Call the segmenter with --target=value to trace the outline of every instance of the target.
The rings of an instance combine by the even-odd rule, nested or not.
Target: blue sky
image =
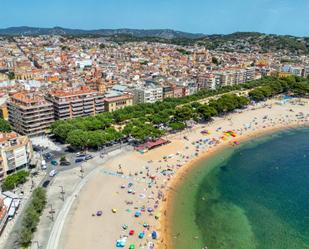
[[[58,26],[70,28],[95,29],[98,28],[142,28],[146,29],[155,28],[169,28],[183,31],[208,34],[219,33],[231,33],[237,31],[255,31],[269,33],[298,35],[301,36],[309,36],[309,0],[0,0],[1,11],[0,20],[0,28],[15,26],[51,27]]]

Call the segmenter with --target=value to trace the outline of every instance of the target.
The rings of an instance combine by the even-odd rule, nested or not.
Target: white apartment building
[[[8,133],[0,133],[0,180],[2,180],[8,175],[16,171],[29,166],[31,159],[33,155],[32,145],[30,139],[26,136],[20,136],[14,132]]]
[[[144,86],[140,87],[138,87],[132,90],[134,98],[133,97],[133,102],[134,104],[143,103],[154,103],[158,101],[162,101],[163,99],[163,88],[154,84],[145,84]]]

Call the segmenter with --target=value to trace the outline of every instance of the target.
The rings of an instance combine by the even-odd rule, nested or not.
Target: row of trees
[[[33,191],[31,200],[24,213],[24,216],[22,220],[22,224],[19,233],[19,243],[24,247],[28,248],[28,247],[31,243],[32,238],[33,234],[36,230],[38,224],[42,213],[46,204],[46,190],[40,187],[38,188],[37,188]]]
[[[8,176],[5,178],[1,186],[3,191],[13,190],[15,187],[26,182],[27,180],[28,175],[29,177],[29,172],[22,170],[20,171],[18,171],[18,172]]]
[[[269,84],[258,87],[254,90],[250,91],[249,96],[252,100],[257,101],[262,101],[273,96],[283,93],[288,93],[292,95],[301,96],[308,96],[309,94],[309,84],[307,80],[306,82],[303,78],[293,77],[294,78],[279,79],[275,81],[270,82]]]
[[[101,145],[109,142],[117,140],[123,137],[122,133],[121,133],[117,131],[113,128],[108,128],[104,130],[102,130],[84,131],[79,129],[73,130],[69,132],[65,141],[72,146],[77,148],[81,148],[88,147],[97,148]]]
[[[304,79],[295,76],[282,79],[274,77],[267,77],[247,83],[234,86],[223,87],[217,90],[203,90],[194,95],[180,98],[168,98],[163,101],[152,104],[146,103],[132,106],[110,113],[102,113],[92,117],[79,118],[63,121],[56,121],[51,127],[52,133],[60,140],[78,148],[86,147],[97,147],[108,142],[119,139],[124,136],[130,136],[140,140],[159,137],[171,130],[180,130],[186,128],[186,121],[193,119],[198,122],[203,121],[209,121],[213,116],[225,114],[235,109],[245,107],[251,100],[260,101],[280,93],[292,93],[301,96],[309,94],[309,83]],[[248,89],[254,89],[249,92],[249,97],[237,96],[234,94],[224,94],[235,90],[245,90]],[[218,99],[213,99],[207,104],[201,104],[197,101],[207,97],[219,95],[222,94]]]

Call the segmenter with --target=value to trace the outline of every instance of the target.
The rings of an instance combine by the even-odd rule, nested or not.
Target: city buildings
[[[105,111],[110,112],[112,112],[123,108],[128,106],[132,106],[133,104],[133,96],[130,94],[128,93],[116,96],[114,96],[106,97],[104,100]]]
[[[57,90],[51,91],[46,95],[46,99],[53,104],[54,114],[56,120],[61,119],[66,119],[84,116],[94,115],[100,113],[104,111],[104,96],[98,92],[90,89],[85,86],[83,86],[78,89],[71,88],[69,89]]]
[[[20,136],[15,132],[11,132],[9,133],[0,133],[0,181],[3,180],[6,176],[30,165],[31,160],[33,155],[32,145],[30,139],[26,136]]]
[[[9,116],[9,121],[12,126],[13,130],[23,135],[34,136],[45,134],[46,131],[54,120],[54,115],[53,104],[47,101],[44,97],[39,95],[35,93],[28,93],[20,92],[11,95],[7,103],[8,110]]]
[[[258,45],[254,45],[250,50],[246,41],[242,41],[238,44],[227,44],[219,49],[209,50],[202,46],[182,46],[152,42],[127,42],[119,44],[103,38],[69,38],[58,36],[16,36],[14,40],[0,37],[0,100],[0,114],[12,124],[14,131],[31,136],[44,134],[53,120],[95,115],[104,111],[113,111],[133,104],[144,103],[154,103],[170,97],[175,98],[192,95],[203,89],[212,89],[239,84],[256,79],[262,76],[277,75],[285,77],[292,74],[306,78],[309,74],[309,56],[294,54],[282,51],[259,53]]]
[[[151,82],[146,82],[144,85],[140,86],[137,87],[133,89],[134,100],[133,102],[134,104],[143,103],[154,103],[158,101],[162,101],[163,99],[163,90],[162,86],[159,86]]]

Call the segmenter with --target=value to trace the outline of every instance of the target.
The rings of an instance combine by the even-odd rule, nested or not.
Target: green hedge
[[[6,177],[2,184],[2,190],[5,191],[12,190],[17,186],[26,182],[27,180],[28,175],[29,177],[29,172],[25,171],[26,170],[22,170],[15,173]]]
[[[40,187],[38,188],[37,188],[33,191],[31,200],[29,204],[24,212],[24,216],[22,220],[22,224],[19,233],[19,241],[20,245],[24,247],[28,247],[31,243],[31,242],[33,235],[34,231],[35,232],[42,213],[46,204],[46,190]]]

